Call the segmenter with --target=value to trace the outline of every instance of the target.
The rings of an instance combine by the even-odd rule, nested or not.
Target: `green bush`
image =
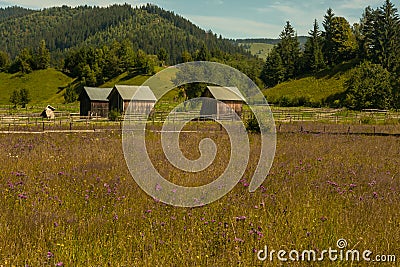
[[[114,109],[110,111],[109,115],[109,119],[112,121],[119,121],[121,118],[121,114],[118,110]]]
[[[260,127],[256,118],[254,114],[252,114],[248,120],[246,122],[246,130],[251,133],[260,133]]]

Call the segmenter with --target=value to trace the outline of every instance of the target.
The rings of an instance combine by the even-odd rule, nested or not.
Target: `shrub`
[[[254,114],[251,114],[250,118],[246,121],[246,130],[251,133],[260,133],[260,127],[256,118]]]
[[[109,119],[112,121],[119,121],[121,118],[121,114],[118,110],[114,109],[110,111],[109,115]]]

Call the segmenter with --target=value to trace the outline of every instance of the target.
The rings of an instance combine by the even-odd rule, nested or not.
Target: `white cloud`
[[[225,37],[239,38],[254,37],[264,37],[271,36],[277,32],[281,31],[281,27],[276,25],[244,19],[239,18],[227,17],[206,16],[190,15],[185,16],[200,27],[206,30],[210,29],[216,33],[224,33]]]
[[[342,3],[336,8],[343,10],[350,9],[354,9],[361,10],[365,9],[368,5],[373,6],[378,6],[383,4],[383,0],[354,0],[350,1],[341,1]]]

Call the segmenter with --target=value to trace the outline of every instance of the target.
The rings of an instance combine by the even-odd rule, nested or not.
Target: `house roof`
[[[95,101],[108,101],[108,97],[112,89],[113,88],[102,88],[88,87],[84,87],[84,92],[85,90],[90,100]]]
[[[123,100],[127,100],[129,101],[133,100],[152,101],[157,101],[157,100],[150,88],[151,87],[145,86],[137,86],[119,85],[115,85],[113,89],[117,90]]]
[[[215,99],[223,101],[229,100],[234,101],[245,101],[245,99],[237,87],[229,87],[211,86],[207,86],[208,89]]]

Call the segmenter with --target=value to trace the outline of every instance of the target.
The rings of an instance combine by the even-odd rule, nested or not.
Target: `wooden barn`
[[[212,116],[218,119],[227,118],[232,117],[232,110],[235,111],[241,117],[243,104],[245,103],[245,99],[237,87],[229,87],[211,86],[207,86],[207,88],[202,95],[202,97],[213,98],[223,103],[216,103],[215,101],[207,101],[203,102],[201,110],[201,115],[208,116]],[[230,106],[231,110],[227,109],[225,105]],[[226,105],[221,104],[224,103]]]
[[[150,88],[147,86],[135,86],[119,85],[115,85],[108,97],[109,101],[109,110],[116,110],[122,114],[126,112],[131,101],[133,101],[133,110],[130,111],[135,114],[139,114],[150,113],[153,107],[157,100]]]
[[[84,89],[80,95],[78,99],[80,102],[80,116],[93,116],[108,117],[109,109],[109,102],[108,97],[112,89],[113,88],[104,88],[84,87]]]

